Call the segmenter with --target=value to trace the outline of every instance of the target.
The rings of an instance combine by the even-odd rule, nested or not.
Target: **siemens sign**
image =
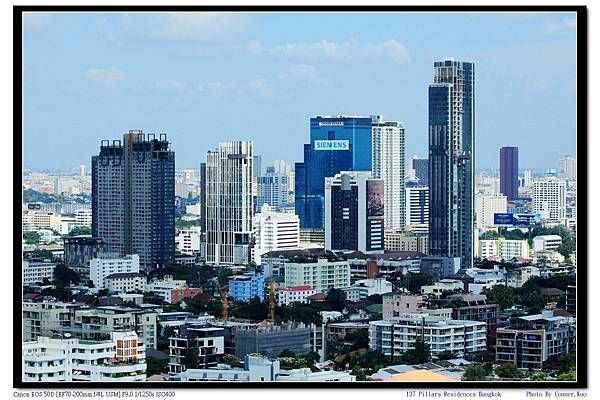
[[[349,140],[314,140],[314,150],[349,150]]]

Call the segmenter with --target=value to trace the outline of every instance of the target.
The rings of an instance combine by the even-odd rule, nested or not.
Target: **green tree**
[[[544,381],[548,380],[548,374],[543,372],[539,372],[541,373],[535,373],[531,376],[531,380],[534,381]]]
[[[106,289],[100,289],[97,294],[98,298],[99,297],[107,296],[109,294],[109,290],[105,288]]]
[[[508,379],[515,380],[519,380],[523,378],[523,373],[519,370],[515,364],[508,362],[507,363],[503,363],[497,367],[496,366],[495,372],[498,377]]]
[[[29,231],[27,232],[23,232],[23,240],[24,238],[26,244],[35,244],[39,243],[40,239],[40,235],[36,232]]]
[[[439,353],[438,352],[437,359],[440,360],[447,360],[451,359],[456,358],[456,356],[452,351],[446,350]]]
[[[484,289],[481,293],[486,295],[489,301],[499,304],[500,308],[503,309],[509,308],[515,304],[515,291],[513,288],[503,285],[496,285],[489,289]]]
[[[550,356],[542,365],[542,369],[546,371],[556,371],[560,373],[564,373],[567,372],[576,365],[576,359],[575,355],[571,353],[567,353],[559,356]]]
[[[346,293],[343,291],[335,288],[331,288],[328,292],[324,302],[333,310],[336,311],[343,311],[346,305]]]
[[[372,302],[378,304],[382,304],[382,295],[380,294],[375,294],[367,297],[367,301],[368,300]]]
[[[419,337],[415,340],[414,347],[408,350],[402,354],[401,358],[404,363],[409,365],[420,364],[429,362],[430,358],[430,348],[429,344]]]
[[[557,376],[557,380],[562,381],[576,381],[577,379],[576,373],[576,369],[577,368],[573,367],[566,372],[561,373]]]
[[[53,275],[54,280],[54,284],[58,286],[67,286],[70,284],[75,284],[79,283],[80,279],[80,275],[73,270],[67,267],[61,266],[63,265],[59,265],[55,267]]]
[[[488,380],[484,369],[481,365],[475,364],[471,365],[465,367],[463,376],[462,377],[462,381],[483,381]]]
[[[185,356],[184,361],[184,366],[188,369],[199,369],[199,350],[197,338],[196,334],[192,331],[189,331],[187,341],[187,347]]]
[[[368,332],[364,330],[357,330],[357,331],[349,333],[345,336],[344,341],[351,342],[352,344],[351,349],[356,350],[362,348],[369,349],[369,339]]]
[[[296,356],[296,354],[292,351],[286,348],[280,353],[278,357],[284,358],[285,357],[295,358]]]
[[[68,237],[84,235],[91,235],[92,232],[90,227],[83,226],[81,227],[76,227],[70,231],[67,235]]]
[[[356,378],[356,381],[365,381],[366,379],[366,374],[364,370],[360,367],[356,365],[352,368],[351,373],[352,376],[353,374]]]
[[[149,377],[153,375],[157,375],[163,373],[168,373],[168,361],[166,360],[158,359],[147,355],[146,359],[146,363],[147,367],[146,374]]]

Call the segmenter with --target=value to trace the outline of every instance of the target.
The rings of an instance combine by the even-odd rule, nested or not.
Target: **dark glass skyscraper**
[[[415,175],[419,180],[419,184],[424,186],[428,186],[429,179],[428,175],[429,161],[427,158],[423,159],[416,158],[416,156],[411,159],[411,164],[412,162],[411,168],[415,171]]]
[[[368,117],[324,116],[318,116],[310,119],[310,143],[304,145],[304,161],[295,164],[295,210],[300,219],[300,228],[320,229],[324,228],[324,177],[332,177],[342,171],[371,171],[372,165],[372,119]]]
[[[518,199],[518,188],[519,184],[518,179],[518,147],[502,147],[500,150],[500,190],[501,194],[505,195],[509,201]]]
[[[445,60],[434,64],[434,82],[429,87],[429,178],[430,196],[429,251],[432,256],[461,257],[461,268],[469,268],[473,263],[473,233],[474,213],[473,209],[474,129],[474,88],[475,76],[473,63]]]
[[[103,238],[106,250],[117,252],[122,255],[139,254],[141,266],[150,268],[173,261],[175,249],[175,167],[174,152],[170,150],[165,134],[160,134],[159,139],[153,134],[146,135],[141,131],[131,131],[123,136],[123,140],[102,141],[99,155],[92,157],[92,236]]]

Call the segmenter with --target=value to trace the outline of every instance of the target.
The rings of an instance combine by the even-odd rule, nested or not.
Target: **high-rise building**
[[[242,265],[247,263],[249,259],[249,246],[252,233],[253,204],[252,195],[253,171],[253,141],[230,141],[220,143],[217,150],[207,152],[206,159],[206,259],[207,263],[214,265]]]
[[[506,199],[510,201],[518,199],[518,189],[519,185],[518,176],[518,147],[502,147],[500,150],[500,193],[508,198]]]
[[[364,253],[384,253],[384,222],[385,214],[384,209],[385,201],[384,180],[372,178],[370,172],[342,172],[332,177],[325,178],[325,250],[341,250],[360,251]]]
[[[86,165],[79,165],[79,173],[81,177],[82,175],[82,177],[86,175]]]
[[[299,246],[299,220],[297,216],[291,213],[275,212],[273,207],[267,205],[263,205],[259,213],[254,216],[253,224],[255,241],[254,254],[254,260],[259,266],[262,263],[261,256],[266,253],[275,250],[282,250],[297,249]],[[271,275],[271,271],[267,271],[263,268],[266,272],[267,277]]]
[[[138,254],[140,258],[140,265],[146,268],[162,265],[173,260],[175,249],[175,207],[174,203],[175,177],[175,154],[170,150],[166,134],[160,134],[158,140],[154,134],[145,135],[142,131],[130,130],[123,138],[123,142],[114,139],[111,144],[107,139],[102,141],[99,155],[92,157],[92,236],[102,238],[108,251],[117,251],[121,255]]]
[[[385,220],[385,227],[392,229],[402,229],[404,225],[405,213],[404,185],[405,175],[405,131],[402,123],[389,121],[384,121],[381,115],[372,116],[372,177],[383,179],[385,190],[385,197],[384,201],[386,205]]]
[[[476,227],[479,229],[485,229],[494,226],[494,213],[507,213],[507,196],[501,195],[477,194],[475,198]]]
[[[413,231],[428,231],[429,221],[429,187],[420,183],[420,181],[407,181],[405,189],[405,205],[406,203],[405,225],[410,225]]]
[[[429,246],[430,255],[461,258],[461,267],[469,268],[473,261],[473,234],[474,212],[473,208],[474,182],[473,172],[474,166],[474,94],[475,72],[473,63],[446,60],[434,63],[434,82],[429,87],[429,175],[430,201]]]
[[[367,117],[333,116],[318,116],[310,119],[310,143],[304,145],[304,161],[295,164],[295,205],[296,213],[300,219],[300,228],[323,229],[324,225],[324,177],[332,177],[342,171],[372,171],[372,119]]]
[[[289,179],[288,175],[273,173],[274,174],[261,175],[257,177],[257,198],[255,210],[259,210],[265,204],[275,207],[276,210],[280,211],[291,203],[293,203],[293,198],[290,198],[289,183]]]
[[[523,186],[525,187],[529,187],[531,186],[533,181],[532,178],[532,171],[528,169],[527,168],[524,172]]]
[[[566,183],[564,180],[553,177],[549,177],[544,180],[533,182],[532,207],[535,212],[541,214],[542,218],[558,222],[563,221],[566,217]]]
[[[428,186],[429,182],[428,175],[429,161],[427,158],[423,159],[419,158],[418,159],[416,155],[411,158],[411,169],[413,170],[416,177],[421,185]]]
[[[567,155],[559,160],[561,176],[565,179],[572,180],[576,180],[577,172],[577,166],[576,159],[570,156],[571,155]]]

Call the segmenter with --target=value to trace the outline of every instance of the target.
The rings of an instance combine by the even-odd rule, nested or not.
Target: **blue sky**
[[[309,138],[309,118],[319,114],[384,115],[385,119],[404,122],[406,130],[406,155],[427,156],[427,88],[432,79],[433,61],[449,57],[476,63],[476,168],[498,168],[498,148],[508,145],[520,147],[520,168],[555,168],[561,155],[575,154],[576,114],[576,57],[575,14],[335,13],[267,14],[141,14],[71,13],[67,14],[27,14],[24,21],[24,165],[30,168],[70,168],[90,162],[102,139],[119,139],[128,129],[141,129],[149,133],[166,132],[176,154],[176,168],[197,168],[208,150],[216,147],[220,140],[245,139],[255,140],[255,153],[263,155],[263,166],[281,158],[291,164],[302,159],[302,146]]]

